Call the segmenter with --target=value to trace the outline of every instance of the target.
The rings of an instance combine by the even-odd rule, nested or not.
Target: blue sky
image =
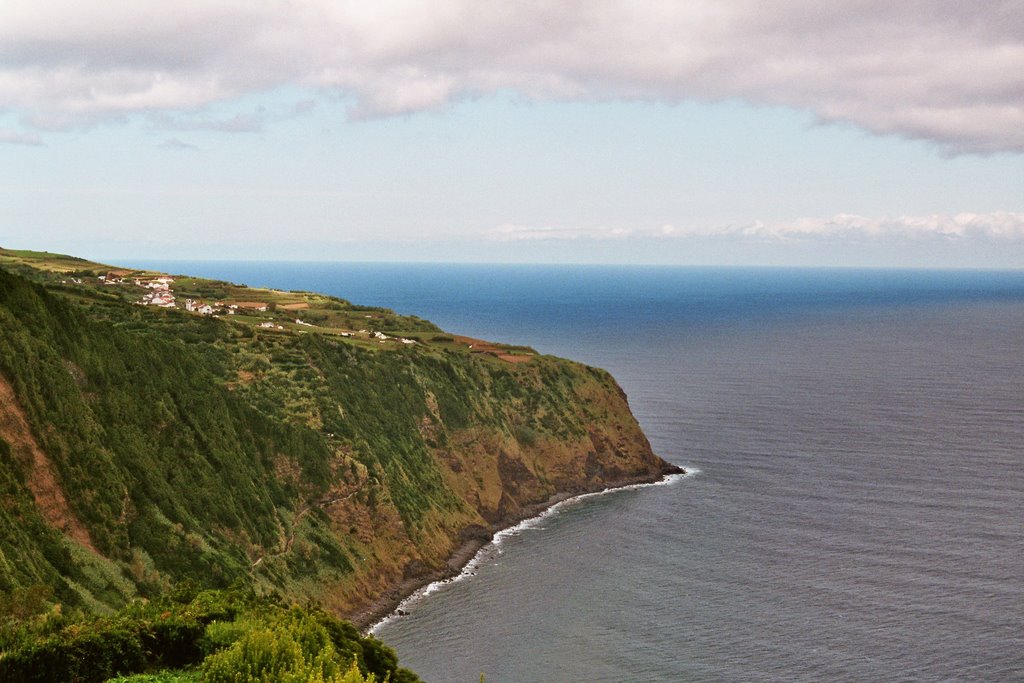
[[[800,50],[780,61],[778,27],[751,26],[744,3],[736,1],[723,29],[742,45],[768,40],[764,53],[705,48],[695,56],[661,57],[710,43],[704,34],[658,33],[662,24],[687,18],[643,16],[645,5],[606,3],[582,25],[572,16],[564,33],[550,29],[551,16],[476,17],[498,39],[510,24],[527,43],[539,30],[545,42],[530,53],[465,44],[459,17],[473,5],[455,2],[438,26],[398,29],[367,12],[326,19],[325,46],[333,35],[349,35],[359,47],[340,55],[302,34],[292,42],[286,16],[229,17],[202,51],[211,22],[182,26],[182,47],[124,46],[123,35],[142,29],[132,16],[88,17],[58,30],[30,3],[14,8],[0,47],[0,245],[72,253],[106,260],[152,258],[477,261],[964,267],[1024,267],[1024,111],[1017,74],[1001,75],[1024,46],[1019,39],[975,35],[974,52],[950,36],[954,52],[936,51],[926,68],[885,43],[861,45],[852,55],[834,46],[846,37],[852,16],[819,17],[779,15]],[[904,20],[908,54],[934,44],[957,24]],[[615,9],[649,32],[636,40],[668,43],[676,50],[642,52],[604,16]],[[245,47],[234,61],[223,57],[229,34]],[[621,47],[596,55],[590,45],[603,35]],[[844,69],[851,75],[850,92],[832,92]],[[224,3],[186,3],[199,17]],[[162,31],[157,11],[145,20],[145,30]],[[300,65],[303,58],[319,60],[315,78]],[[761,68],[774,87],[745,77]],[[310,1],[305,8],[315,17],[325,6]],[[962,67],[972,54],[979,61],[974,72]],[[937,83],[948,89],[932,102]],[[272,54],[260,46],[273,37]]]

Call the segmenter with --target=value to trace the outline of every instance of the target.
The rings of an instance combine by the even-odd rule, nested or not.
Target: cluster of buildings
[[[233,315],[241,311],[264,312],[268,310],[269,304],[262,302],[246,302],[246,301],[227,303],[219,301],[211,304],[191,299],[186,299],[185,307],[186,311],[198,313],[204,315],[222,314]]]
[[[411,345],[416,343],[415,340],[399,337],[390,337],[381,332],[375,331],[372,336],[377,339],[382,343],[390,339],[394,339],[394,340],[404,344]]]
[[[234,315],[240,312],[266,312],[269,308],[269,304],[262,302],[251,302],[245,301],[226,303],[218,300],[212,304],[192,299],[186,299],[185,304],[186,311],[203,315]],[[272,321],[264,321],[258,324],[258,328],[284,330],[283,326]],[[299,319],[295,319],[296,324],[308,326],[314,326]]]
[[[264,302],[243,301],[227,303],[220,301],[211,304],[187,297],[184,305],[185,311],[202,315],[216,315],[220,314],[233,315],[240,312],[266,312],[270,305]],[[148,290],[138,303],[168,308],[178,307],[171,286],[175,279],[165,276],[161,276],[150,280],[133,279],[134,284]],[[349,337],[357,335],[365,335],[382,343],[392,341],[407,345],[417,344],[416,340],[400,337],[391,337],[379,331],[371,332],[363,329],[356,332],[341,332],[342,336]],[[113,272],[98,278],[106,284],[128,284],[123,275]],[[259,322],[258,328],[284,330],[283,326],[272,321]],[[296,325],[314,327],[316,326],[297,317],[294,321]]]
[[[197,313],[202,315],[225,314],[233,315],[237,312],[238,306],[233,304],[226,305],[222,302],[217,302],[213,305],[190,299],[186,299],[185,304],[185,311]]]
[[[173,308],[177,307],[174,294],[171,288],[174,279],[167,276],[160,276],[150,279],[144,279],[137,277],[129,278],[131,271],[111,271],[106,274],[97,276],[98,283],[109,286],[134,284],[147,290],[137,303],[144,305],[151,305],[168,308]],[[82,284],[83,280],[78,277],[72,277],[69,281],[75,284]],[[61,284],[68,284],[68,279],[61,280]]]
[[[170,285],[174,282],[173,278],[162,276],[145,282],[135,277],[134,284],[148,289],[149,291],[143,295],[139,303],[143,305],[153,305],[168,308],[176,308],[175,297]],[[125,279],[110,276],[99,276],[107,284],[123,284]]]

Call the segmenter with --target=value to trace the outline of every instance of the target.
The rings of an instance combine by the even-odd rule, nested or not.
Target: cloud
[[[485,232],[487,239],[503,242],[546,240],[604,240],[613,239],[680,240],[696,238],[722,238],[750,242],[822,242],[867,243],[873,242],[939,240],[945,241],[982,240],[1000,243],[1024,243],[1024,213],[993,212],[984,214],[964,213],[953,215],[910,216],[871,218],[849,214],[841,214],[828,218],[803,218],[787,222],[770,224],[759,221],[745,224],[704,227],[665,225],[655,229],[636,230],[616,228],[535,227],[507,224]]]
[[[0,143],[15,144],[33,146],[41,146],[44,144],[40,134],[33,132],[27,132],[9,129],[0,128]]]
[[[749,238],[783,240],[801,240],[822,239],[852,241],[913,240],[969,240],[1024,241],[1024,213],[995,212],[986,214],[964,213],[953,215],[901,216],[897,217],[871,218],[848,214],[840,214],[828,219],[805,218],[783,224],[767,225],[761,223],[740,227],[736,234]]]
[[[264,125],[264,117],[258,114],[238,114],[225,118],[217,118],[206,116],[197,117],[185,116],[174,116],[161,112],[150,117],[156,127],[166,130],[189,131],[212,131],[234,133],[249,133],[262,132]]]
[[[162,148],[179,151],[195,151],[199,149],[199,147],[193,144],[181,140],[177,138],[171,138],[166,140],[160,145]]]
[[[623,239],[632,235],[634,231],[629,229],[615,228],[578,228],[547,226],[522,226],[511,224],[505,224],[486,232],[486,237],[491,240],[502,242],[559,240],[579,240],[583,239],[596,240]]]
[[[456,99],[510,90],[534,100],[589,100],[622,99],[665,101],[733,99],[810,110],[823,122],[845,121],[874,132],[934,140],[951,152],[1024,152],[1024,4],[1019,0],[851,0],[823,3],[817,0],[692,0],[688,2],[637,3],[626,0],[568,0],[556,3],[507,3],[470,0],[339,2],[332,0],[272,0],[256,3],[233,0],[183,0],[173,3],[138,0],[128,9],[98,0],[6,0],[0,10],[0,109],[15,110],[36,127],[64,127],[143,112],[192,110],[248,94],[294,85],[354,97],[353,116],[379,116],[440,107]]]

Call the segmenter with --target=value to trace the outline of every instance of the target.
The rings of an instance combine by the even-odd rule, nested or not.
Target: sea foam
[[[670,486],[700,473],[699,469],[687,465],[684,472],[667,475],[658,481],[633,484],[617,487],[610,487],[597,491],[576,495],[558,502],[546,508],[538,514],[495,533],[491,541],[480,548],[459,573],[454,576],[429,583],[402,600],[393,612],[370,627],[368,633],[375,634],[388,623],[405,615],[420,601],[444,587],[461,581],[475,575],[477,568],[485,561],[501,554],[501,546],[504,540],[518,535],[527,530],[543,530],[542,523],[565,509],[590,499],[620,492],[660,486]]]

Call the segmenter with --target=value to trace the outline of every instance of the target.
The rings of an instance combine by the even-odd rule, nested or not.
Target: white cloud
[[[264,117],[257,114],[237,114],[227,118],[219,119],[205,116],[201,117],[180,117],[170,116],[162,113],[151,116],[151,120],[157,127],[165,130],[194,131],[207,130],[232,133],[254,133],[262,131],[264,124]]]
[[[634,230],[619,228],[580,228],[549,226],[525,226],[510,224],[505,224],[485,233],[486,237],[492,240],[502,242],[560,240],[576,240],[585,239],[594,240],[623,239],[632,235]]]
[[[38,133],[15,130],[3,128],[0,128],[0,143],[14,144],[34,146],[40,146],[44,144],[42,138]]]
[[[1024,213],[995,212],[986,214],[962,213],[951,216],[939,215],[871,218],[849,214],[841,214],[828,218],[803,218],[787,222],[770,224],[759,221],[746,224],[702,227],[665,225],[655,229],[636,230],[616,228],[531,227],[506,224],[484,233],[489,239],[503,242],[542,240],[605,240],[609,239],[680,240],[691,238],[727,238],[750,242],[775,242],[818,241],[856,243],[902,240],[918,241],[923,240],[985,240],[999,242],[1024,242]]]
[[[570,0],[554,3],[517,3],[470,0],[339,2],[335,0],[183,0],[173,3],[139,0],[126,6],[97,0],[6,0],[0,8],[0,109],[14,110],[38,127],[61,127],[142,112],[189,109],[286,85],[320,88],[356,97],[355,116],[373,116],[439,107],[457,98],[511,89],[533,99],[744,100],[811,110],[823,121],[848,121],[869,130],[935,140],[951,151],[1024,151],[1024,2],[1020,0],[851,0],[823,3],[817,0],[699,0],[650,3],[621,0]]]
[[[935,239],[951,240],[974,239],[1016,241],[1024,241],[1024,213],[994,212],[985,214],[963,213],[952,215],[902,216],[897,217],[873,218],[847,214],[840,214],[828,219],[803,218],[789,223],[773,225],[758,224],[744,228],[739,234],[748,237],[774,239],[833,239],[854,241],[899,239],[908,240]]]

